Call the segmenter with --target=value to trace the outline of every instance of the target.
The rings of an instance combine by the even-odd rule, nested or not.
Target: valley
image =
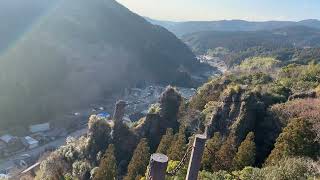
[[[141,88],[131,88],[127,89],[122,93],[117,94],[115,93],[110,97],[105,99],[101,99],[94,104],[90,104],[89,106],[78,109],[75,109],[67,114],[54,119],[48,119],[47,122],[51,124],[50,131],[59,131],[60,133],[59,137],[45,143],[33,149],[20,150],[16,152],[11,152],[12,154],[7,157],[0,157],[1,163],[0,168],[0,172],[6,172],[10,175],[20,173],[30,166],[37,162],[37,159],[48,152],[56,149],[65,144],[67,139],[71,137],[76,139],[86,134],[88,129],[87,126],[89,117],[92,115],[106,114],[111,116],[105,118],[110,118],[113,114],[115,102],[120,99],[125,100],[128,104],[125,114],[126,124],[130,126],[148,113],[148,110],[152,104],[156,103],[161,94],[165,90],[165,86],[154,85]],[[196,89],[190,88],[177,87],[177,89],[186,100],[190,99],[196,92]],[[20,165],[21,160],[29,162],[24,166]],[[24,135],[27,135],[31,137],[37,135],[28,133]],[[28,155],[28,158],[23,158],[23,155]],[[8,132],[6,133],[10,134],[12,133]]]
[[[125,0],[31,0],[21,3],[16,0],[4,0],[0,5],[0,92],[0,180],[147,180],[151,179],[170,180],[186,179],[191,180],[295,180],[320,179],[320,21],[316,19],[277,21],[220,20],[206,21],[163,21],[150,18],[141,12],[152,13],[163,9],[166,2],[159,1],[155,8],[146,2],[133,2]],[[189,1],[184,4],[194,3],[191,9],[194,14],[202,6],[201,14],[207,13],[205,5],[221,5],[221,2],[207,2]],[[183,8],[170,9],[182,13]],[[170,7],[174,8],[175,1],[171,1]],[[252,12],[240,10],[236,13]],[[167,10],[165,15],[173,14]],[[213,15],[223,12],[215,11]]]

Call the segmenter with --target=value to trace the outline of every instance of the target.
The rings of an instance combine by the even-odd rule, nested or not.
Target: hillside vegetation
[[[267,31],[237,31],[233,32],[223,31],[205,31],[184,35],[181,39],[198,55],[203,55],[203,54],[215,57],[218,57],[225,62],[227,66],[232,67],[241,63],[246,58],[257,56],[272,56],[288,64],[293,62],[287,62],[292,61],[302,64],[306,64],[311,60],[319,61],[319,55],[320,30],[304,26],[291,26]],[[216,51],[222,48],[224,53],[216,53],[212,54],[212,52],[218,52]]]
[[[31,123],[44,122],[71,111],[76,108],[110,95],[112,91],[145,83],[172,84],[184,86],[195,86],[190,77],[190,72],[196,72],[203,67],[196,60],[189,48],[167,30],[159,26],[152,25],[141,17],[133,13],[113,0],[67,0],[56,2],[54,7],[49,10],[31,26],[27,32],[3,53],[0,58],[1,85],[0,96],[0,129],[17,125],[25,126]],[[36,0],[30,0],[35,4],[40,3]],[[0,37],[4,37],[8,35],[3,33]]]
[[[208,136],[207,145],[202,160],[200,179],[239,179],[243,180],[252,179],[264,180],[273,179],[311,179],[320,177],[319,167],[320,145],[319,141],[320,135],[319,129],[320,121],[319,117],[320,107],[319,93],[320,83],[320,65],[313,63],[306,65],[271,66],[276,61],[271,58],[263,58],[257,57],[248,60],[238,67],[235,71],[231,71],[219,77],[214,78],[199,88],[197,94],[189,101],[185,101],[174,88],[168,87],[161,96],[158,103],[152,107],[146,117],[141,119],[136,125],[130,128],[118,122],[113,126],[104,125],[105,121],[100,121],[91,116],[89,123],[89,129],[88,136],[78,140],[73,140],[50,155],[48,159],[42,163],[37,177],[49,177],[49,179],[64,178],[82,178],[91,171],[91,175],[98,179],[102,179],[107,176],[102,172],[113,172],[114,176],[127,179],[145,179],[149,157],[151,153],[160,152],[168,155],[169,159],[168,171],[174,169],[187,151],[194,134],[206,132]],[[187,164],[184,164],[181,170],[174,176],[167,176],[167,179],[185,179]],[[96,154],[102,154],[106,151],[105,155],[102,160],[95,158]],[[80,162],[83,168],[81,172],[76,168]],[[58,171],[48,167],[52,164]],[[96,166],[98,174],[92,173]],[[113,160],[107,164],[106,159]],[[112,136],[108,135],[110,132],[114,132]]]

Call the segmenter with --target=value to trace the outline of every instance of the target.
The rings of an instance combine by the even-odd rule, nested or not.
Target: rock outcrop
[[[317,97],[317,93],[315,91],[311,91],[309,92],[304,92],[292,94],[293,95],[289,96],[288,100],[291,101],[297,99],[313,98],[316,98]]]

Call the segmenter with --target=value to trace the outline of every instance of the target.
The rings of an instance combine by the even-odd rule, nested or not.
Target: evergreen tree
[[[179,128],[179,124],[177,120],[177,118],[180,106],[182,101],[182,97],[176,90],[176,89],[170,86],[169,85],[163,93],[162,93],[160,99],[159,97],[160,109],[160,115],[162,118],[161,128],[162,127],[163,127],[165,132],[166,128],[171,127],[175,130],[176,130]]]
[[[110,144],[103,157],[101,161],[98,169],[94,178],[94,180],[112,180],[116,179],[117,175],[117,170],[115,154],[115,148],[113,144]]]
[[[120,173],[125,173],[126,170],[125,170],[136,147],[138,142],[136,135],[124,124],[121,122],[115,122],[115,124],[113,128],[113,143],[115,147],[115,152],[116,158],[118,165],[119,170],[120,168]]]
[[[217,153],[218,152],[220,148],[222,143],[221,136],[219,132],[216,132],[212,138],[207,141],[207,143],[202,159],[202,169],[208,171],[214,171],[214,172],[219,170],[218,164],[219,164]]]
[[[170,160],[175,160],[177,161],[182,159],[184,155],[186,148],[186,141],[185,130],[182,128],[181,127],[179,131],[176,135],[175,133],[174,139],[171,144],[170,149],[168,151],[168,156]]]
[[[319,143],[315,141],[316,135],[312,129],[312,125],[309,121],[302,119],[293,119],[283,130],[283,131],[276,140],[275,147],[267,159],[266,162],[267,165],[274,164],[282,159],[282,158],[290,156],[305,156],[309,157],[314,158],[319,155],[319,151],[320,147]]]
[[[106,150],[111,138],[110,137],[111,129],[109,125],[106,121],[101,120],[94,115],[93,115],[89,118],[88,129],[88,152],[89,158],[93,161],[97,160],[96,159],[96,155],[99,153],[97,152],[103,152]]]
[[[178,111],[179,111],[180,105],[180,104],[182,101],[182,97],[176,89],[170,86],[169,85],[163,93],[162,93],[159,101],[160,105],[160,112],[163,117],[167,117],[174,118],[173,120],[176,120]]]
[[[129,164],[128,168],[128,172],[124,179],[125,180],[134,180],[139,177],[142,177],[145,173],[146,170],[149,163],[150,153],[149,154],[150,149],[148,144],[147,139],[143,138],[144,139],[141,139],[137,147],[134,152],[133,156]]]
[[[229,171],[232,170],[233,160],[234,157],[236,153],[236,137],[232,134],[229,135],[229,136],[222,145],[217,154],[218,156],[219,162],[218,166],[220,170],[225,170]]]
[[[167,154],[170,147],[174,138],[173,131],[173,129],[169,128],[168,128],[165,135],[163,135],[159,145],[156,152],[158,153]]]
[[[234,166],[237,170],[241,170],[245,167],[254,165],[255,161],[256,153],[256,146],[254,140],[254,134],[255,133],[251,132],[246,136],[246,138],[240,145],[234,159]]]

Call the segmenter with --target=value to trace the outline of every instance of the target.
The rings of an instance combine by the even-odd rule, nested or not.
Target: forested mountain
[[[174,88],[168,87],[159,98],[159,102],[153,105],[149,110],[148,114],[131,127],[127,126],[120,121],[114,120],[114,126],[95,116],[90,116],[87,135],[77,140],[68,141],[67,145],[61,147],[43,161],[37,174],[37,178],[68,179],[82,178],[91,176],[98,180],[110,177],[130,180],[147,178],[150,155],[156,152],[166,154],[170,160],[168,166],[167,172],[171,172],[177,167],[181,167],[174,173],[166,173],[166,179],[185,179],[188,163],[179,164],[183,157],[190,158],[190,150],[195,134],[203,133],[207,135],[206,147],[202,159],[199,179],[255,179],[259,180],[280,179],[316,179],[320,177],[319,167],[320,145],[319,141],[320,111],[320,68],[319,64],[300,65],[294,64],[283,66],[276,59],[256,57],[245,61],[235,69],[221,76],[213,78],[199,88],[197,93],[188,101],[184,100]],[[104,153],[103,159],[99,159],[101,153]]]
[[[19,39],[7,46],[8,48],[2,52],[0,59],[0,71],[1,75],[0,86],[0,102],[1,128],[20,123],[19,125],[42,121],[46,121],[51,117],[67,111],[80,105],[108,95],[113,90],[123,87],[133,86],[137,84],[150,82],[167,84],[168,83],[188,85],[192,85],[188,76],[188,72],[198,70],[201,65],[196,62],[194,55],[185,44],[164,28],[152,25],[143,18],[133,13],[113,0],[61,0],[56,2],[44,13],[33,25],[28,27],[28,31],[20,35]],[[29,12],[27,5],[20,12]],[[7,22],[6,16],[1,16],[0,20]],[[40,3],[40,8],[42,1],[31,0],[35,4]],[[6,37],[8,32],[3,32],[0,37]],[[11,16],[6,10],[0,14],[7,12],[7,16]],[[25,18],[34,19],[34,15]],[[7,8],[2,5],[0,9]],[[7,5],[2,0],[1,4]]]
[[[320,21],[311,19],[309,20],[305,20],[296,22],[290,21],[273,21],[257,22],[253,22],[241,20],[232,20],[210,21],[195,21],[179,22],[161,21],[155,20],[148,18],[147,20],[154,24],[160,25],[166,28],[178,36],[182,36],[188,34],[203,31],[252,31],[271,30],[291,26],[297,26],[301,25],[314,28],[320,28]]]
[[[206,31],[194,33],[182,36],[182,40],[188,44],[197,54],[202,54],[206,53],[208,49],[214,49],[218,47],[222,47],[227,49],[231,51],[243,51],[249,48],[256,47],[261,47],[267,49],[292,48],[315,47],[320,47],[320,30],[303,26],[294,26],[268,31],[238,31],[234,32],[220,31]]]
[[[237,32],[206,31],[194,33],[182,36],[182,40],[187,44],[188,44],[195,54],[200,55],[207,55],[213,57],[218,57],[226,63],[230,67],[234,65],[237,65],[246,58],[256,56],[273,56],[284,61],[294,61],[304,63],[306,63],[311,60],[319,61],[319,55],[320,39],[320,30],[304,26],[292,26],[268,31],[235,31]]]

